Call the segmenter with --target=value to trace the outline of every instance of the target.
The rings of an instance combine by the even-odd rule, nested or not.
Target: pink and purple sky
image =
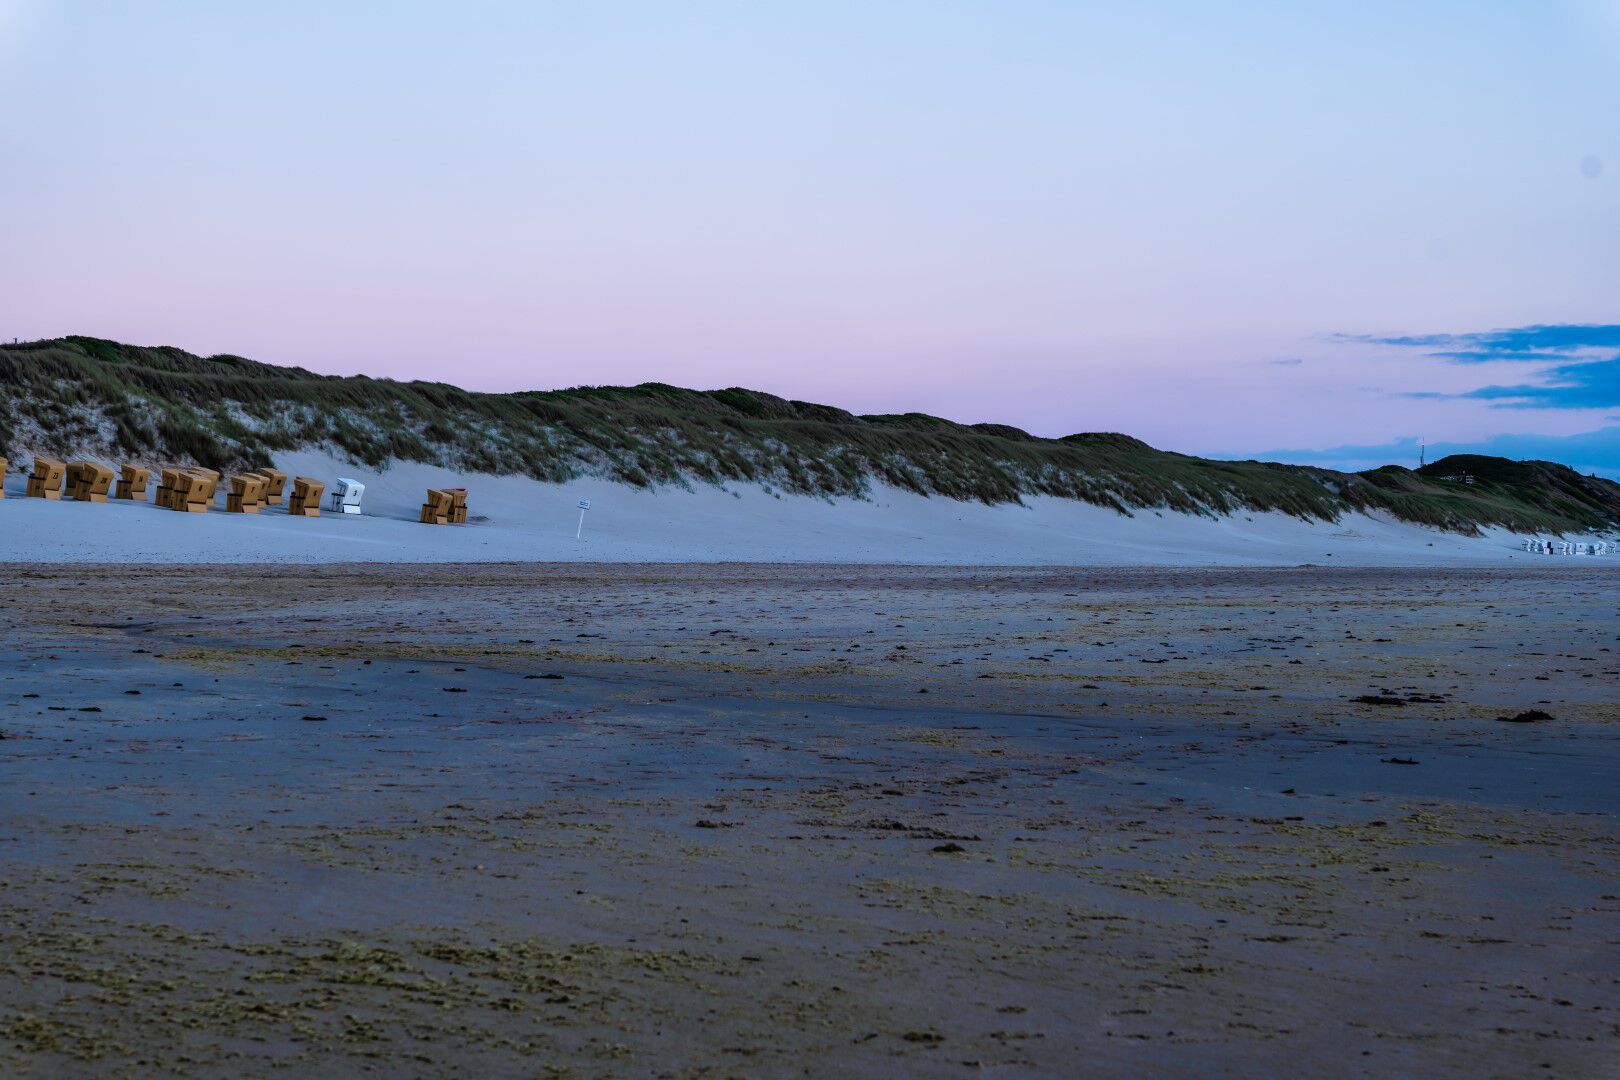
[[[952,0],[254,4],[0,0],[0,335],[25,339],[80,333],[349,373],[442,380],[489,391],[654,380],[699,387],[742,385],[867,412],[919,410],[1056,434],[1117,429],[1179,451],[1354,465],[1415,458],[1415,440],[1558,459],[1620,474],[1620,0],[1476,0],[1097,4]]]

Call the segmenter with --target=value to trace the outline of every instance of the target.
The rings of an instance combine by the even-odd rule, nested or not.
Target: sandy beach
[[[159,4],[0,0],[7,224],[0,297],[0,1078],[513,1080],[1006,1079],[1620,1080],[1620,142],[1620,0],[1538,4],[588,3]]]
[[[12,1075],[319,1071],[324,1075],[1061,1075],[1201,1075],[1301,1069],[1324,1075],[1605,1075],[1620,1044],[1620,740],[1620,620],[1608,574],[1583,570],[1114,569],[609,565],[120,567],[6,566],[0,693],[0,1067]]]

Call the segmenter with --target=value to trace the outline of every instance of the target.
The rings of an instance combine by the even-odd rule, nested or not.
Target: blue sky
[[[1404,396],[1421,401],[1479,403],[1499,414],[1502,430],[1481,438],[1458,440],[1444,435],[1400,438],[1381,443],[1272,451],[1278,457],[1336,466],[1368,467],[1394,460],[1408,465],[1426,441],[1429,460],[1446,453],[1467,452],[1562,461],[1588,472],[1620,477],[1620,324],[1563,324],[1500,328],[1487,331],[1392,335],[1337,335],[1336,341],[1406,357],[1420,367],[1427,364],[1489,372],[1490,378],[1475,376],[1467,388],[1449,391],[1409,390]],[[1560,413],[1578,417],[1576,432],[1542,433],[1524,429],[1520,417]]]
[[[1527,326],[1481,333],[1436,335],[1383,340],[1384,344],[1435,350],[1427,353],[1431,357],[1463,364],[1504,363],[1527,365],[1535,381],[1487,384],[1455,395],[1435,395],[1495,402],[1499,407],[1518,409],[1620,409],[1620,325]]]
[[[1616,343],[1521,329],[1620,323],[1620,0],[1475,0],[1098,4],[961,0],[386,2],[227,4],[165,0],[0,0],[0,335],[28,338],[78,333],[244,355],[331,372],[442,379],[493,390],[655,380],[707,387],[739,384],[871,412],[921,410],[1051,434],[1118,429],[1178,451],[1235,455],[1403,446],[1419,436],[1456,445],[1577,448],[1594,467],[1616,469]]]

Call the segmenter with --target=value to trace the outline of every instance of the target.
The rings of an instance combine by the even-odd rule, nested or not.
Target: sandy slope
[[[1280,514],[1252,514],[1217,520],[1143,510],[1131,518],[1091,504],[1036,496],[1024,506],[982,506],[880,488],[870,502],[773,495],[752,484],[646,492],[594,479],[554,486],[519,477],[458,476],[437,468],[402,463],[380,473],[301,452],[277,460],[290,473],[320,477],[353,476],[367,484],[363,516],[294,519],[277,510],[258,515],[184,515],[126,503],[68,504],[21,498],[22,476],[7,478],[8,497],[0,506],[0,561],[294,562],[393,561],[751,561],[997,565],[1388,565],[1522,562],[1533,558],[1516,552],[1516,537],[1498,531],[1483,537],[1464,537],[1356,514],[1335,523],[1304,523]],[[468,527],[436,528],[415,521],[426,487],[467,486],[473,521]],[[574,538],[580,497],[592,501],[582,541]]]

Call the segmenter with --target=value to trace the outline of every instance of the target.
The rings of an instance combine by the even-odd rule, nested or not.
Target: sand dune
[[[0,561],[268,563],[511,561],[904,563],[971,565],[1413,565],[1546,563],[1517,550],[1517,538],[1503,529],[1469,537],[1363,515],[1348,515],[1337,522],[1303,522],[1279,513],[1251,513],[1216,519],[1147,510],[1128,516],[1092,504],[1047,497],[1028,498],[1025,505],[984,506],[878,487],[870,500],[833,500],[773,493],[753,484],[646,491],[591,478],[560,485],[507,476],[457,475],[442,469],[401,462],[379,472],[302,452],[277,459],[278,468],[330,480],[342,474],[367,483],[363,515],[294,519],[277,509],[258,515],[185,515],[130,503],[76,504],[21,499],[22,476],[8,477],[8,497],[0,506]],[[472,520],[466,527],[425,527],[415,519],[426,488],[453,485],[469,488]],[[581,497],[591,501],[582,539],[574,539]]]

